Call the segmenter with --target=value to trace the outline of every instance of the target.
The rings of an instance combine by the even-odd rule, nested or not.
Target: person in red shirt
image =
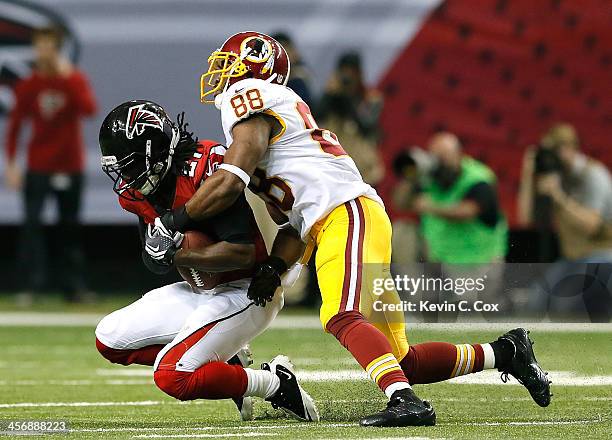
[[[49,27],[34,31],[32,41],[35,57],[34,71],[15,85],[15,104],[10,116],[6,133],[6,153],[7,157],[5,175],[6,183],[10,188],[23,191],[25,214],[21,249],[23,266],[28,268],[28,292],[40,291],[45,285],[47,276],[46,252],[41,221],[41,212],[45,201],[51,194],[57,198],[63,255],[59,282],[68,299],[76,299],[85,290],[79,268],[83,264],[76,232],[83,182],[84,152],[81,128],[81,117],[93,115],[96,109],[95,98],[84,74],[59,53],[64,38],[60,29]],[[28,119],[32,123],[32,135],[28,144],[26,172],[22,172],[16,161],[18,139],[23,123]]]

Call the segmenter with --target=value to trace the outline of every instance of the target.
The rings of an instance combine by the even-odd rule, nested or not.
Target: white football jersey
[[[299,232],[304,242],[313,225],[341,204],[360,196],[365,196],[383,204],[375,190],[363,180],[354,162],[343,149],[335,134],[327,130],[319,128],[313,118],[307,105],[290,88],[256,79],[244,79],[230,86],[216,101],[217,107],[221,110],[222,124],[228,147],[232,142],[232,129],[236,123],[256,113],[265,113],[277,119],[283,129],[271,141],[252,178],[248,187],[265,201],[273,203],[288,216],[290,224]]]

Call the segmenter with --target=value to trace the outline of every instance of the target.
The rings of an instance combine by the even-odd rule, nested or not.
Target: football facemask
[[[166,158],[161,160],[153,158],[150,139],[146,144],[145,153],[133,152],[120,159],[115,156],[102,156],[101,161],[102,170],[113,182],[113,191],[121,197],[130,201],[142,201],[146,196],[155,192],[170,169],[176,146],[180,137],[178,128],[173,127],[171,143],[167,150],[160,153],[161,158],[166,154]]]

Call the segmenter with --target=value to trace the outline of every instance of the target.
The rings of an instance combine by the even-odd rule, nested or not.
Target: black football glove
[[[168,232],[177,231],[183,233],[188,230],[190,226],[193,226],[194,222],[189,216],[186,211],[185,205],[170,211],[168,211],[162,215],[159,219],[159,224]],[[156,221],[156,226],[158,223]]]
[[[173,266],[172,264],[168,264],[164,262],[161,262],[152,258],[144,249],[142,252],[142,259],[144,264],[146,268],[155,274],[160,275],[164,275],[170,272]]]
[[[265,307],[266,303],[272,301],[276,290],[281,284],[281,276],[287,269],[287,264],[279,257],[271,256],[256,267],[246,296],[256,305],[261,307]]]

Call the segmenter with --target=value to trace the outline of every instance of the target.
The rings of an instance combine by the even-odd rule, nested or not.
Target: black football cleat
[[[243,421],[248,421],[253,420],[253,401],[252,397],[241,397],[232,399],[236,405]],[[240,365],[245,368],[249,366],[253,363],[251,350],[248,344],[235,354],[231,359],[227,361],[228,364],[233,365]]]
[[[280,378],[280,386],[277,392],[272,396],[266,400],[270,402],[275,409],[280,409],[297,419],[305,421],[319,421],[319,414],[313,399],[299,384],[296,376],[293,370],[293,366],[288,357],[282,355],[278,355],[269,363],[263,363],[260,369],[270,371]]]
[[[365,417],[360,421],[360,425],[366,427],[394,427],[417,426],[434,426],[436,422],[436,417],[435,412],[430,403],[419,399],[411,388],[406,389],[398,390],[394,392],[385,409],[375,414]]]
[[[550,404],[551,398],[550,386],[551,382],[547,377],[548,373],[544,372],[537,362],[532,346],[533,342],[529,337],[529,331],[523,328],[512,329],[497,340],[509,342],[514,350],[509,364],[497,369],[502,372],[501,378],[504,383],[508,381],[508,375],[512,375],[520,383],[526,388],[535,402],[541,407],[545,407]]]

